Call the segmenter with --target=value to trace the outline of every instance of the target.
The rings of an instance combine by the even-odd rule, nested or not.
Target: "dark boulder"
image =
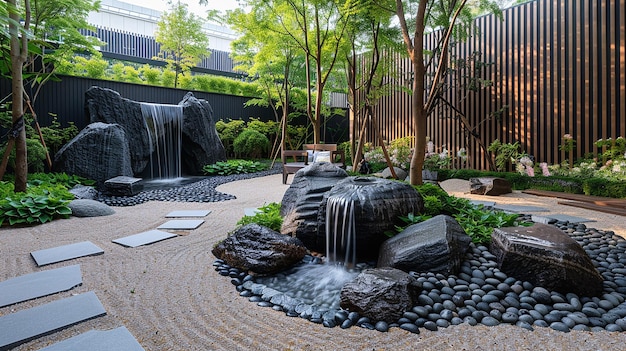
[[[276,273],[287,268],[300,261],[306,255],[307,251],[306,247],[296,238],[281,234],[270,229],[256,224],[248,224],[238,229],[232,234],[213,248],[212,253],[218,258],[223,260],[231,266],[245,271],[249,270],[257,273],[264,274]]]
[[[80,176],[94,180],[101,186],[105,180],[118,176],[132,176],[131,160],[128,142],[123,128],[118,124],[92,123],[86,127],[73,139],[61,148],[56,154],[54,160],[54,170]]]
[[[119,93],[113,90],[99,87],[92,87],[85,94],[85,104],[92,122],[116,123],[122,126],[128,139],[133,175],[138,176],[143,173],[149,163],[151,154],[156,149],[148,134],[146,124],[142,112],[141,103],[121,97]],[[192,93],[188,93],[178,105],[182,105],[183,115],[181,160],[184,174],[201,175],[204,165],[226,160],[225,150],[215,128],[212,109],[207,101],[195,98]]]
[[[603,278],[594,266],[590,258],[582,247],[574,240],[561,230],[553,226],[537,223],[530,227],[511,227],[494,229],[490,250],[497,258],[500,270],[517,279],[529,281],[535,285],[563,293],[573,293],[583,296],[598,296],[603,290]]]
[[[384,242],[380,249],[377,267],[392,267],[406,271],[440,273],[446,275],[457,274],[464,256],[469,247],[471,239],[454,218],[444,215],[440,215],[426,221],[409,226],[405,230]]]
[[[495,177],[480,177],[478,178],[470,178],[470,194],[488,195],[495,196],[511,193],[512,191],[511,185],[506,179]]]
[[[345,284],[341,291],[340,302],[341,307],[349,311],[356,311],[361,315],[369,318],[375,321],[384,321],[388,323],[393,323],[402,317],[403,313],[412,307],[421,289],[419,282],[413,277],[403,271],[388,267],[365,270],[352,281]]]

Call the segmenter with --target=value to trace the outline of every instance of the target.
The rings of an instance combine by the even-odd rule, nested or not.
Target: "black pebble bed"
[[[189,202],[217,202],[235,199],[235,196],[219,192],[214,189],[218,186],[230,182],[281,173],[282,169],[282,165],[277,163],[272,169],[255,173],[230,175],[224,176],[208,176],[190,184],[163,189],[159,189],[143,191],[136,195],[127,197],[119,196],[112,196],[101,193],[98,194],[97,200],[110,206],[117,206],[117,207],[138,205],[148,201],[166,201]]]
[[[268,307],[292,317],[300,317],[325,326],[347,328],[355,326],[384,332],[395,326],[418,334],[420,328],[435,330],[462,323],[491,326],[502,324],[512,324],[531,330],[538,327],[546,327],[565,332],[572,330],[598,331],[603,330],[617,332],[626,331],[626,240],[610,231],[588,228],[583,224],[557,222],[553,224],[565,231],[583,247],[604,279],[604,289],[601,297],[581,297],[572,293],[564,294],[546,289],[508,276],[497,268],[494,255],[489,252],[487,247],[472,244],[458,275],[445,276],[441,274],[410,272],[423,287],[416,305],[395,323],[371,320],[358,314],[323,304],[307,303],[307,291],[298,291],[299,285],[291,286],[281,291],[257,282],[253,276],[229,266],[221,260],[215,260],[214,267],[221,275],[230,277],[240,295],[262,307]],[[144,191],[132,197],[118,197],[99,194],[98,200],[111,206],[133,206],[149,201],[213,202],[235,199],[234,195],[217,192],[215,187],[229,182],[280,173],[280,164],[270,170],[249,174],[207,177],[193,183],[168,189]],[[306,256],[301,265],[322,264],[321,258]],[[356,269],[364,269],[371,266],[362,262]]]
[[[269,307],[293,317],[300,317],[325,326],[347,328],[354,326],[385,332],[394,326],[418,334],[421,327],[433,331],[453,325],[463,324],[494,326],[501,324],[511,324],[530,330],[540,327],[547,327],[564,332],[572,330],[599,331],[603,330],[617,332],[626,331],[626,240],[610,231],[604,231],[566,222],[557,222],[552,224],[563,230],[580,244],[591,258],[593,263],[604,278],[604,288],[601,297],[583,297],[572,293],[564,294],[546,289],[508,276],[497,268],[496,257],[484,246],[471,245],[458,275],[445,276],[441,274],[409,272],[420,282],[422,290],[414,307],[408,311],[395,324],[372,320],[359,314],[317,303],[310,303],[306,296],[311,294],[299,289],[304,284],[293,284],[288,287],[279,283],[265,285],[268,279],[255,277],[230,266],[218,258],[213,265],[219,274],[230,278],[240,295],[262,307]],[[321,264],[321,258],[307,256],[300,265]],[[367,268],[368,264],[359,264],[360,269]]]

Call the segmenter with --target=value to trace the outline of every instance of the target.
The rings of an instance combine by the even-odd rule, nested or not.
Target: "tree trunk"
[[[24,106],[24,98],[23,77],[22,73],[23,65],[26,61],[27,49],[27,38],[25,34],[20,34],[16,23],[20,23],[20,15],[16,10],[16,0],[7,0],[9,16],[13,21],[9,23],[10,39],[11,72],[12,80],[12,121],[14,124],[23,118]],[[26,190],[28,169],[27,164],[27,158],[26,137],[25,128],[22,127],[15,139],[15,150],[16,154],[15,163],[15,175],[14,192],[25,192]],[[24,19],[24,28],[27,29],[30,22],[30,5],[29,0],[25,0],[24,3],[26,11],[26,15]]]

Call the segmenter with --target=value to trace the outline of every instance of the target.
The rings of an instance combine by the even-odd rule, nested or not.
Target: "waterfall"
[[[355,208],[354,198],[346,194],[332,196],[327,199],[326,218],[326,256],[329,263],[339,264],[347,268],[352,268],[356,263],[356,249],[355,216],[354,212]]]
[[[182,106],[176,105],[141,103],[141,109],[151,148],[150,163],[149,165],[151,178],[156,179],[165,179],[180,178],[182,174],[181,158],[182,136],[183,110]]]

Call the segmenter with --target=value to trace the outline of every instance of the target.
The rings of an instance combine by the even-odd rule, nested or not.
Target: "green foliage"
[[[203,168],[204,173],[208,175],[226,175],[235,174],[252,173],[262,171],[268,169],[268,164],[256,161],[242,160],[229,160],[225,162],[220,161],[210,165],[205,165]]]
[[[69,122],[68,127],[62,127],[58,121],[56,115],[50,114],[52,118],[49,126],[41,126],[41,132],[47,147],[51,155],[53,155],[64,145],[77,135],[79,131],[73,122]],[[34,135],[35,131],[33,129],[31,132],[27,131],[27,135]]]
[[[233,144],[236,137],[245,129],[246,125],[245,121],[239,120],[234,120],[230,119],[226,122],[221,120],[216,122],[216,129],[224,147],[226,151],[227,155],[234,155]]]
[[[29,171],[34,172],[42,172],[44,169],[44,162],[46,159],[46,153],[39,139],[28,138],[26,139],[27,155],[27,163]],[[14,147],[9,156],[8,162],[8,166],[14,169],[15,167],[15,157],[16,151]],[[6,143],[0,150],[0,154],[4,155],[6,148]]]
[[[95,185],[95,181],[76,175],[70,175],[66,173],[61,173],[54,172],[50,173],[32,173],[28,175],[28,183],[32,185],[37,186],[46,184],[57,185],[61,185],[70,190],[73,186],[79,185],[91,186]]]
[[[524,156],[528,156],[524,152],[520,152],[520,145],[518,141],[512,144],[508,143],[504,144],[497,139],[489,145],[488,150],[495,155],[495,164],[498,171],[505,171],[508,164],[514,163],[517,160]]]
[[[280,214],[280,210],[281,204],[273,202],[259,208],[257,213],[253,216],[245,216],[237,222],[238,225],[243,226],[251,223],[255,223],[266,227],[278,232],[280,232],[283,220],[282,216]]]
[[[12,193],[12,187],[8,187],[6,182],[0,182],[4,184],[0,188],[2,192],[2,197],[0,200],[0,226],[7,224],[11,226],[24,224],[29,225],[40,224],[48,222],[56,218],[66,218],[71,214],[71,210],[66,206],[73,197],[62,184],[52,185],[47,185],[29,186],[26,193]]]
[[[269,145],[269,139],[261,133],[255,130],[247,128],[242,133],[237,136],[233,142],[233,149],[236,155],[242,157],[255,158],[259,158],[267,152]]]
[[[153,85],[158,85],[160,84],[160,80],[161,70],[158,69],[147,64],[144,64],[140,69],[141,76],[143,77],[148,84]]]

